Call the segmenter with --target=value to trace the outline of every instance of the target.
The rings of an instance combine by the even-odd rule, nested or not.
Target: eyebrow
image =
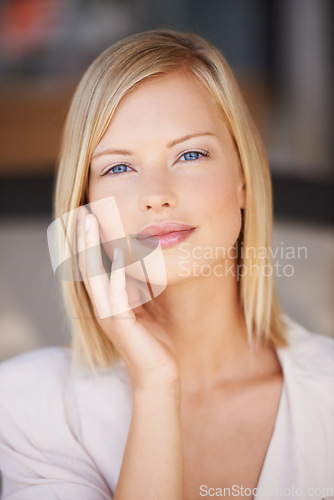
[[[123,149],[112,149],[108,148],[108,149],[93,154],[92,159],[95,159],[101,156],[105,155],[109,155],[113,154],[117,155],[121,155],[130,156],[135,154],[131,151]],[[192,138],[200,136],[205,136],[209,135],[211,136],[215,136],[217,135],[211,132],[198,132],[200,133],[190,134],[186,135],[178,139],[172,141],[167,144],[167,148],[169,149],[176,145],[189,139]]]

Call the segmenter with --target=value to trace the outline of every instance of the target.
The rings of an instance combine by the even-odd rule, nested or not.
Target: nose
[[[139,200],[139,206],[142,211],[154,210],[158,211],[164,207],[168,207],[172,208],[176,206],[178,197],[176,192],[175,185],[168,174],[160,173],[154,176],[142,180],[142,187]]]

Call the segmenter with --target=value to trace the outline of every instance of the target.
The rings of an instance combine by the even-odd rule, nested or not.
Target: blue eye
[[[118,164],[109,168],[103,175],[110,174],[110,173],[114,175],[115,175],[126,172],[128,170],[123,170],[123,168],[131,168],[129,165],[125,164]]]
[[[199,156],[205,156],[205,157],[209,156],[209,153],[205,151],[206,152],[194,151],[189,151],[185,153],[184,152],[180,159],[183,157],[186,159],[180,161],[190,161],[197,160],[201,157]]]
[[[124,173],[129,172],[133,170],[131,166],[126,163],[122,163],[124,164],[118,164],[110,167],[102,174],[100,175],[105,175],[110,174],[113,176]],[[200,159],[200,157],[208,157],[210,152],[206,151],[189,151],[184,153],[183,153],[179,160],[183,161],[194,161]],[[184,158],[183,160],[180,159],[185,157]],[[131,169],[132,170],[127,170],[127,169]]]

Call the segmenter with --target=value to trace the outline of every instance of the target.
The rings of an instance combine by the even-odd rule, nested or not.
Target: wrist
[[[179,382],[169,383],[160,384],[156,384],[142,385],[134,387],[133,394],[133,398],[135,402],[139,401],[152,402],[162,401],[173,402],[179,405],[181,400],[181,386]]]

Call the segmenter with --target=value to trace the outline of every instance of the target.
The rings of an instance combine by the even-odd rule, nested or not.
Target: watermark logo
[[[315,488],[311,487],[305,488],[297,487],[293,485],[289,487],[261,487],[261,486],[253,488],[245,487],[242,485],[232,485],[232,487],[216,488],[210,487],[205,484],[201,484],[199,490],[200,496],[207,497],[248,497],[255,498],[258,496],[265,498],[276,498],[280,499],[285,498],[300,498],[304,499],[309,498],[321,498],[321,500],[334,500],[334,491],[333,487],[317,487]]]
[[[181,254],[179,262],[180,276],[186,277],[193,276],[211,277],[209,276],[224,277],[233,276],[239,280],[244,277],[248,276],[250,277],[263,275],[265,277],[292,277],[295,272],[294,260],[307,259],[307,248],[303,246],[294,247],[290,246],[285,246],[282,241],[277,247],[245,247],[238,242],[233,246],[227,248],[223,247],[208,247],[190,246],[190,243],[185,242],[180,245]]]

